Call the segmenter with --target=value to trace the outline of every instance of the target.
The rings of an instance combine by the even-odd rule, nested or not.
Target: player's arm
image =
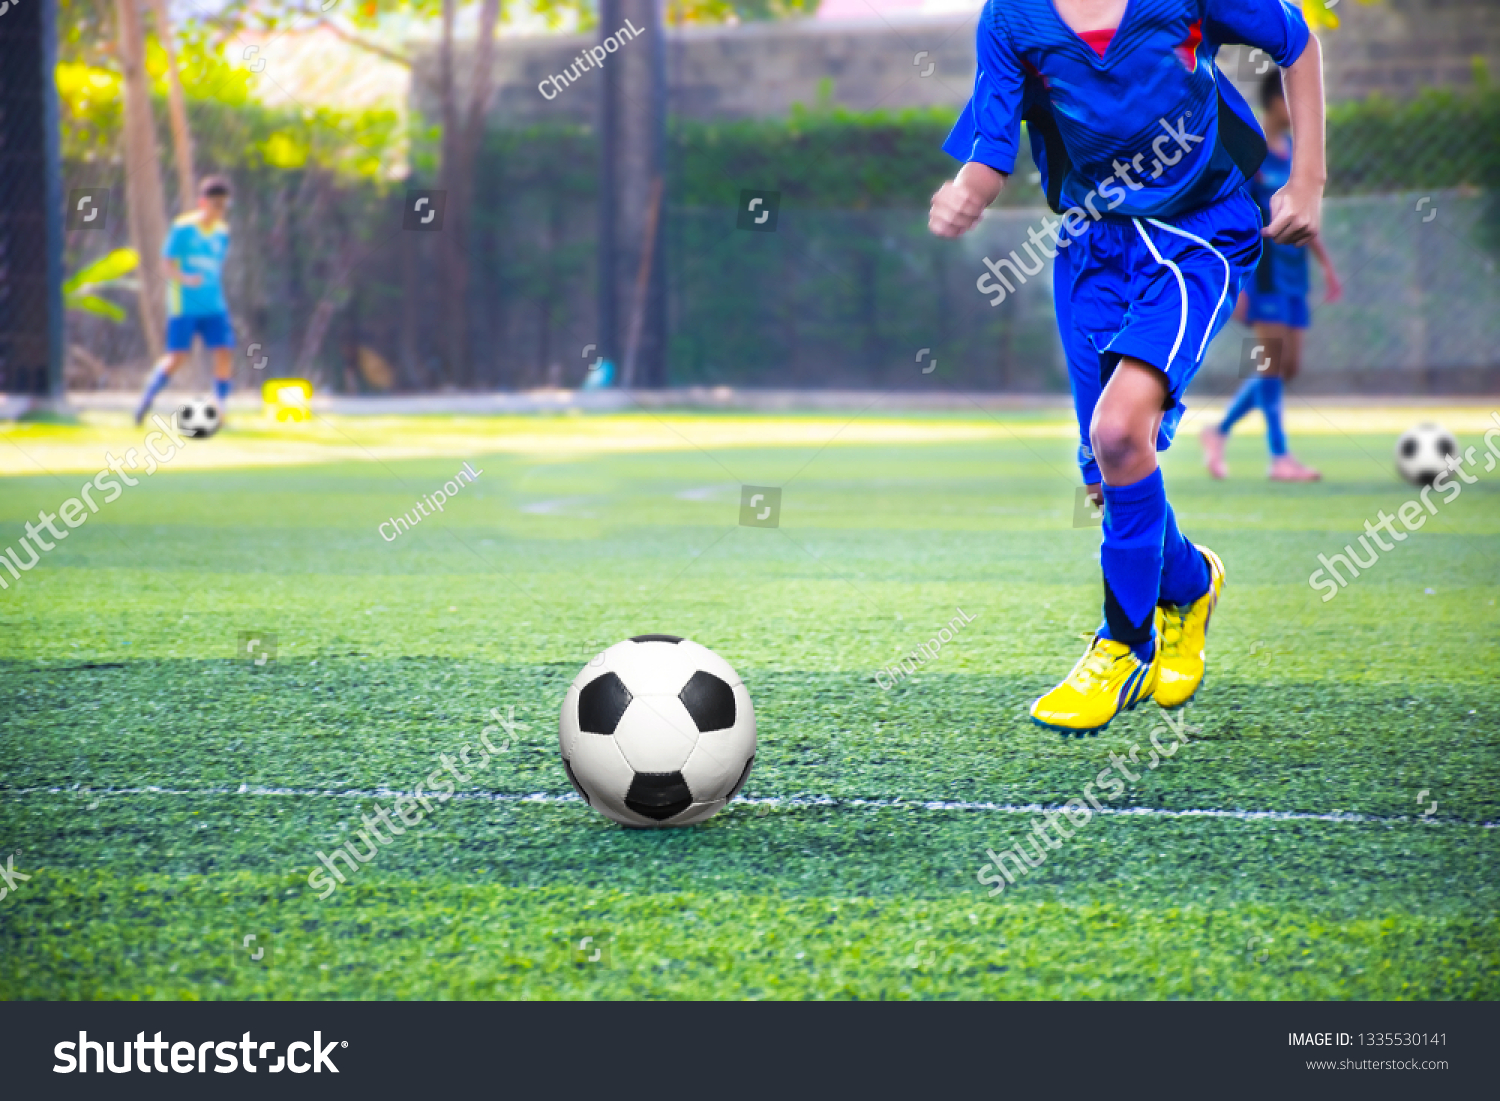
[[[1289,0],[1204,0],[1204,37],[1220,44],[1244,44],[1264,51],[1282,70],[1285,98],[1291,118],[1293,158],[1289,182],[1271,198],[1269,223],[1261,234],[1284,244],[1305,244],[1318,230],[1321,217],[1321,199],[1326,176],[1323,85],[1320,48],[1299,9]]]
[[[1326,178],[1324,99],[1320,46],[1315,36],[1310,36],[1305,48],[1295,62],[1283,71],[1283,85],[1291,119],[1293,146],[1292,166],[1288,183],[1271,198],[1271,222],[1263,231],[1264,235],[1284,244],[1306,244],[1315,240],[1321,220],[1321,200]]]
[[[1020,64],[987,18],[982,18],[975,37],[978,65],[972,97],[945,144],[945,151],[965,162],[955,178],[941,186],[933,196],[928,227],[937,236],[957,238],[976,224],[987,207],[997,198],[1014,166],[1019,143],[1024,78]]]
[[[1325,284],[1325,300],[1330,303],[1339,301],[1342,296],[1342,285],[1331,258],[1323,244],[1320,232],[1312,238],[1308,246],[1318,262],[1323,273]]]
[[[1007,179],[1006,175],[984,164],[971,161],[963,166],[953,181],[945,182],[933,196],[929,220],[930,232],[942,237],[957,238],[978,222],[984,211],[999,195]]]
[[[197,286],[203,281],[201,276],[184,272],[181,265],[182,251],[185,242],[182,226],[174,226],[170,231],[163,245],[162,252],[168,278],[173,281],[185,286]]]
[[[202,276],[184,272],[177,257],[166,257],[166,267],[168,278],[183,285],[190,286],[196,286],[202,283]]]

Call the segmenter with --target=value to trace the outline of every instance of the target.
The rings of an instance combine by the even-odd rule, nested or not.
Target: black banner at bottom
[[[0,1005],[5,1080],[8,1096],[117,1097],[147,1091],[163,1097],[352,1096],[375,1098],[450,1089],[548,1089],[566,1096],[659,1097],[694,1094],[929,1093],[971,1088],[990,1093],[1021,1090],[1229,1097],[1419,1096],[1427,1091],[1491,1091],[1500,1008],[1486,1003],[160,1003],[11,1003]]]

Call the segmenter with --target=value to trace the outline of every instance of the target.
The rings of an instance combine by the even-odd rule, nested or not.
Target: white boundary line
[[[1172,819],[1207,818],[1241,821],[1318,821],[1342,823],[1395,824],[1409,822],[1494,829],[1500,822],[1469,823],[1450,819],[1425,819],[1419,816],[1378,816],[1348,812],[1318,813],[1287,811],[1198,809],[1177,810],[1146,807],[1106,807],[1091,814]],[[795,809],[825,807],[973,812],[1028,815],[1063,809],[1063,804],[1010,804],[958,801],[846,798],[806,794],[802,795],[735,799],[732,805]],[[0,791],[0,797],[26,796],[40,793],[103,797],[146,795],[189,796],[249,795],[254,796],[375,799],[415,798],[415,794],[392,789],[346,790],[278,788],[242,784],[237,788],[170,789],[157,786],[101,789],[41,787]],[[448,797],[452,800],[558,805],[582,802],[576,794],[463,792]]]

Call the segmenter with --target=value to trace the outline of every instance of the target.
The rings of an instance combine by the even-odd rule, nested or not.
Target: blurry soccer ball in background
[[[206,398],[191,398],[179,408],[177,415],[178,427],[182,434],[191,438],[206,438],[211,436],[220,428],[221,418],[217,404],[214,400]]]
[[[1432,485],[1436,478],[1448,469],[1446,459],[1458,454],[1457,442],[1453,435],[1440,425],[1424,422],[1404,432],[1397,441],[1395,455],[1397,470],[1401,477],[1412,484],[1422,486]]]
[[[567,692],[559,722],[561,756],[571,784],[591,807],[618,823],[635,827],[678,826],[703,822],[725,806],[743,787],[753,763],[757,743],[755,717],[748,692],[731,666],[707,647],[669,635],[644,635],[615,644],[594,658],[577,676]]]

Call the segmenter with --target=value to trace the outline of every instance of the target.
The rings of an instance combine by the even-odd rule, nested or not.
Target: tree
[[[164,194],[158,167],[158,150],[151,110],[149,84],[145,67],[145,37],[136,0],[115,0],[116,16],[124,106],[123,131],[125,158],[127,213],[131,240],[140,258],[139,305],[143,334],[152,359],[160,358],[164,350],[166,279],[161,253],[166,231]]]
[[[233,0],[218,19],[229,24],[248,23],[267,30],[320,27],[359,47],[413,69],[411,56],[375,38],[381,17],[394,14],[439,19],[441,31],[434,82],[441,126],[437,181],[447,194],[439,252],[444,303],[445,375],[450,383],[471,385],[475,377],[468,341],[469,231],[472,221],[476,164],[493,89],[495,32],[504,14],[500,0],[477,0],[477,32],[468,81],[461,80],[455,55],[455,28],[462,0],[363,0],[353,7],[323,0]],[[618,239],[610,265],[615,290],[608,294],[603,340],[617,359],[637,345],[643,382],[664,381],[664,291],[661,279],[659,198],[663,142],[664,81],[658,0],[605,0],[613,9],[650,28],[651,50],[623,60],[604,74],[607,81],[622,77],[631,88],[620,100],[631,107],[615,122],[623,135],[618,163],[605,170],[621,187],[605,232]],[[675,23],[778,18],[815,12],[818,0],[671,0]],[[598,7],[586,0],[533,0],[529,8],[554,26],[571,23],[582,31],[598,26]]]
[[[167,0],[152,0],[153,13],[158,39],[166,55],[170,126],[178,177],[178,205],[185,214],[194,208],[196,194],[196,182],[193,161],[193,146],[187,111],[167,4]]]
[[[456,97],[453,52],[453,32],[457,0],[442,0],[442,35],[439,65],[440,98],[443,133],[439,184],[447,193],[440,247],[443,260],[447,373],[452,382],[466,386],[474,381],[473,363],[468,348],[468,301],[469,270],[467,250],[473,202],[475,162],[482,139],[491,92],[495,31],[500,15],[500,0],[480,0],[477,42],[467,104],[462,111]]]

